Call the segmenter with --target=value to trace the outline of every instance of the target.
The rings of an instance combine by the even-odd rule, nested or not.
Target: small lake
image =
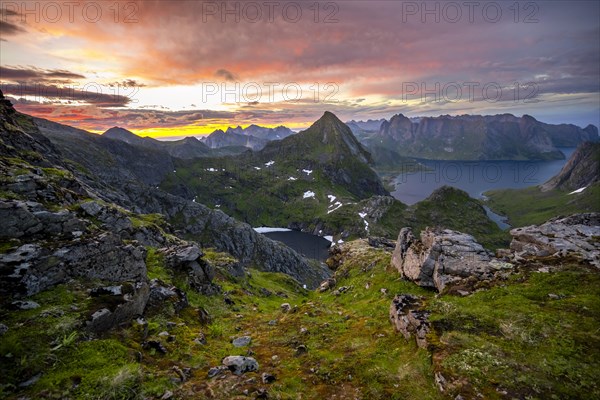
[[[481,198],[484,192],[495,189],[520,188],[542,184],[559,172],[576,148],[559,148],[566,156],[565,160],[542,161],[446,161],[418,160],[431,170],[398,175],[395,179],[396,189],[391,194],[397,199],[409,205],[425,199],[435,190],[445,185],[452,186],[465,191],[473,198]]]
[[[298,231],[288,230],[278,230],[274,231],[270,231],[262,232],[262,234],[273,240],[280,241],[300,254],[308,258],[324,261],[329,257],[329,249],[331,245],[330,241],[322,237]]]

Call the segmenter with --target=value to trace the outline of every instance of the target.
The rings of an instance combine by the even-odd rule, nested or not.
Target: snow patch
[[[257,227],[252,229],[258,233],[262,233],[279,232],[288,232],[292,230],[287,228],[267,227]]]
[[[260,167],[256,167],[255,165],[254,169],[257,170],[261,170],[261,168]]]
[[[329,236],[323,236],[323,238],[331,242],[333,242],[333,236],[327,235]]]
[[[588,187],[584,187],[579,189],[578,189],[568,194],[568,195],[577,194],[582,192]]]
[[[336,200],[336,196],[332,195],[327,195],[328,199],[329,197],[330,203],[332,203]]]
[[[358,214],[363,220],[367,215],[367,213],[361,212],[363,213],[359,212]]]
[[[292,177],[291,176],[286,180],[291,181],[295,181],[298,179],[294,177]]]
[[[344,205],[340,202],[338,201],[331,205],[329,206],[331,207],[335,207],[327,211],[327,214],[329,214],[334,211],[340,208],[340,207]]]
[[[269,167],[275,163],[276,162],[272,160],[266,163],[265,164],[266,167]]]
[[[308,198],[313,198],[315,197],[315,193],[312,191],[307,191],[303,194],[303,198],[305,199]]]
[[[213,172],[217,172],[217,169],[211,167],[211,168],[206,169],[206,171]]]
[[[311,170],[303,169],[302,172],[306,173],[308,175],[312,174],[313,170]]]

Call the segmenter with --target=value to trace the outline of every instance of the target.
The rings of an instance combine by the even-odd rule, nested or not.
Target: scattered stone
[[[168,390],[162,395],[161,400],[167,400],[172,398],[174,394],[173,393],[172,391]]]
[[[251,337],[249,336],[243,336],[233,340],[232,343],[234,347],[241,347],[248,346],[251,342]]]
[[[33,385],[41,378],[42,374],[43,373],[38,373],[29,379],[25,381],[18,384],[18,387],[24,388],[29,387]]]
[[[226,296],[223,299],[225,303],[225,304],[230,305],[235,305],[235,302],[230,298]]]
[[[288,303],[284,303],[280,305],[280,307],[281,311],[285,313],[289,313],[291,310],[291,305]]]
[[[165,331],[163,331],[159,333],[158,336],[161,337],[166,337],[170,336],[169,332]]]
[[[318,291],[320,292],[324,292],[333,288],[336,284],[336,279],[332,277],[331,277],[322,282],[319,287]]]
[[[259,290],[259,292],[262,296],[269,297],[273,295],[273,293],[269,290],[265,288],[261,287]]]
[[[39,304],[33,301],[24,301],[18,300],[20,301],[14,301],[10,304],[14,309],[23,310],[29,310],[39,308],[40,306]]]
[[[160,353],[165,355],[168,351],[167,350],[161,342],[156,340],[149,340],[151,341],[144,342],[142,346],[143,348],[148,349],[154,349]]]
[[[267,325],[274,326],[277,324],[277,320],[271,320],[267,323],[269,324]]]
[[[207,340],[204,334],[204,333],[201,332],[198,337],[194,339],[194,342],[200,345],[205,345],[207,344]]]
[[[174,286],[165,284],[165,283],[158,279],[152,279],[150,282],[150,292],[145,312],[148,314],[159,313],[165,309],[166,304],[172,304],[176,313],[178,313],[189,306],[188,298],[184,291]]]
[[[269,384],[275,381],[276,379],[276,377],[274,375],[266,373],[263,373],[261,377],[264,384]]]
[[[296,347],[296,356],[299,356],[308,352],[308,350],[307,346],[303,345],[300,345]]]
[[[8,326],[2,323],[0,323],[0,336],[2,336],[9,330]]]
[[[258,371],[259,367],[258,363],[255,359],[251,357],[237,356],[228,356],[223,359],[222,362],[223,365],[229,368],[230,371],[236,375],[241,375],[248,372]]]
[[[307,328],[303,327],[300,328],[300,333],[303,334],[308,334],[309,332]]]
[[[210,368],[207,374],[208,378],[213,378],[224,373],[224,372],[229,370],[229,368],[225,366],[217,366],[219,367],[214,367]]]
[[[198,314],[199,320],[202,325],[209,325],[212,319],[210,315],[207,310],[202,307],[199,307],[198,310]]]
[[[428,344],[426,336],[430,332],[431,328],[428,319],[430,313],[419,309],[421,302],[418,297],[408,294],[402,294],[394,297],[390,307],[390,319],[396,331],[400,332],[408,340],[414,335],[418,346],[426,349]]]
[[[260,388],[256,390],[256,395],[255,399],[260,400],[264,399],[268,399],[268,394],[267,390],[263,388]]]

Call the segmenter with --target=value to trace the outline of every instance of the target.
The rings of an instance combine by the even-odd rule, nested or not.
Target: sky
[[[108,1],[1,1],[0,6],[0,88],[19,111],[99,133],[113,126],[121,126],[140,135],[166,139],[207,133],[230,126],[255,124],[271,127],[285,125],[297,131],[310,125],[328,109],[345,121],[388,118],[400,112],[409,117],[472,114],[528,114],[547,123],[572,123],[583,127],[600,123],[600,1],[326,1],[192,1],[182,0]]]

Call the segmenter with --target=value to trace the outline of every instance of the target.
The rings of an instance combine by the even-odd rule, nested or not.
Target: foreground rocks
[[[400,232],[392,258],[392,266],[396,268],[404,278],[413,281],[420,286],[434,288],[441,292],[448,291],[453,287],[465,292],[472,291],[478,282],[493,279],[498,272],[511,269],[512,265],[494,259],[491,253],[486,250],[470,235],[451,230],[427,229],[421,232],[420,239],[415,238],[410,228],[403,228]]]
[[[527,259],[538,257],[552,257],[556,258],[575,257],[600,269],[600,213],[585,213],[562,217],[554,218],[540,225],[535,225],[512,229],[510,232],[513,237],[510,248],[514,255],[514,260]]]
[[[430,314],[428,311],[421,310],[421,301],[418,297],[408,294],[401,294],[395,296],[390,306],[389,317],[396,331],[401,333],[407,340],[414,336],[418,346],[426,349],[428,345],[427,338],[427,334],[431,331],[431,327],[428,318]]]

